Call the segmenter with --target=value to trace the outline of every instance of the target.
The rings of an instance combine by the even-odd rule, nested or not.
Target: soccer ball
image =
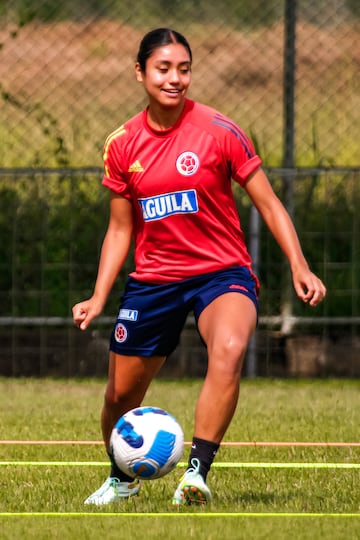
[[[170,472],[179,461],[182,455],[184,443],[184,435],[181,427],[175,418],[165,410],[155,407],[140,407],[129,411],[118,420],[112,432],[110,440],[110,450],[117,465],[123,472],[130,476],[147,480],[159,478]]]

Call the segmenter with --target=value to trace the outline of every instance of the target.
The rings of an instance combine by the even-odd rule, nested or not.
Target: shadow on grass
[[[275,508],[283,508],[288,506],[289,502],[301,498],[301,494],[298,492],[287,492],[283,494],[252,490],[250,491],[234,493],[227,495],[226,499],[226,503],[231,505],[232,504],[247,506],[260,505]]]

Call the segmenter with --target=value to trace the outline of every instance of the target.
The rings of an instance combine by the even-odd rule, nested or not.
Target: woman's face
[[[149,97],[150,104],[159,106],[165,108],[175,108],[182,104],[184,98],[191,81],[191,62],[189,54],[186,48],[178,42],[156,48],[146,62],[146,71],[142,72],[138,62],[135,67],[137,80],[142,83]]]

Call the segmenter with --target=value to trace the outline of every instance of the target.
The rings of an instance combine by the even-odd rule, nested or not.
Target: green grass
[[[83,499],[102,482],[107,475],[108,467],[102,446],[84,446],[73,444],[60,446],[40,445],[0,445],[0,461],[75,462],[104,462],[104,466],[0,465],[0,537],[5,540],[20,536],[27,539],[58,538],[161,538],[174,539],[180,537],[211,539],[273,538],[279,540],[290,538],[303,539],[359,539],[360,511],[360,469],[234,468],[214,467],[207,480],[215,498],[207,508],[183,508],[175,512],[170,503],[182,466],[161,479],[145,483],[140,497],[104,508],[83,507]],[[312,381],[244,380],[239,407],[224,441],[359,441],[360,396],[358,382],[345,380]],[[100,439],[99,416],[105,382],[100,380],[72,381],[20,379],[0,379],[1,440],[96,440]],[[360,447],[224,447],[219,452],[216,462],[360,463]],[[193,420],[193,408],[201,381],[173,381],[155,380],[147,395],[146,404],[154,404],[170,410],[182,423],[186,441],[191,439]],[[188,446],[182,459],[187,460]]]

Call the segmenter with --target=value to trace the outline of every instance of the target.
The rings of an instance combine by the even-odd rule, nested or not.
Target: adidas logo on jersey
[[[144,170],[144,169],[141,164],[139,160],[137,160],[132,164],[131,164],[128,170],[128,172],[134,173],[135,172],[143,172]]]
[[[139,199],[139,203],[141,207],[144,221],[150,221],[162,219],[175,214],[192,213],[199,212],[198,203],[196,191],[192,189],[193,190],[188,190],[169,193],[143,199]]]

